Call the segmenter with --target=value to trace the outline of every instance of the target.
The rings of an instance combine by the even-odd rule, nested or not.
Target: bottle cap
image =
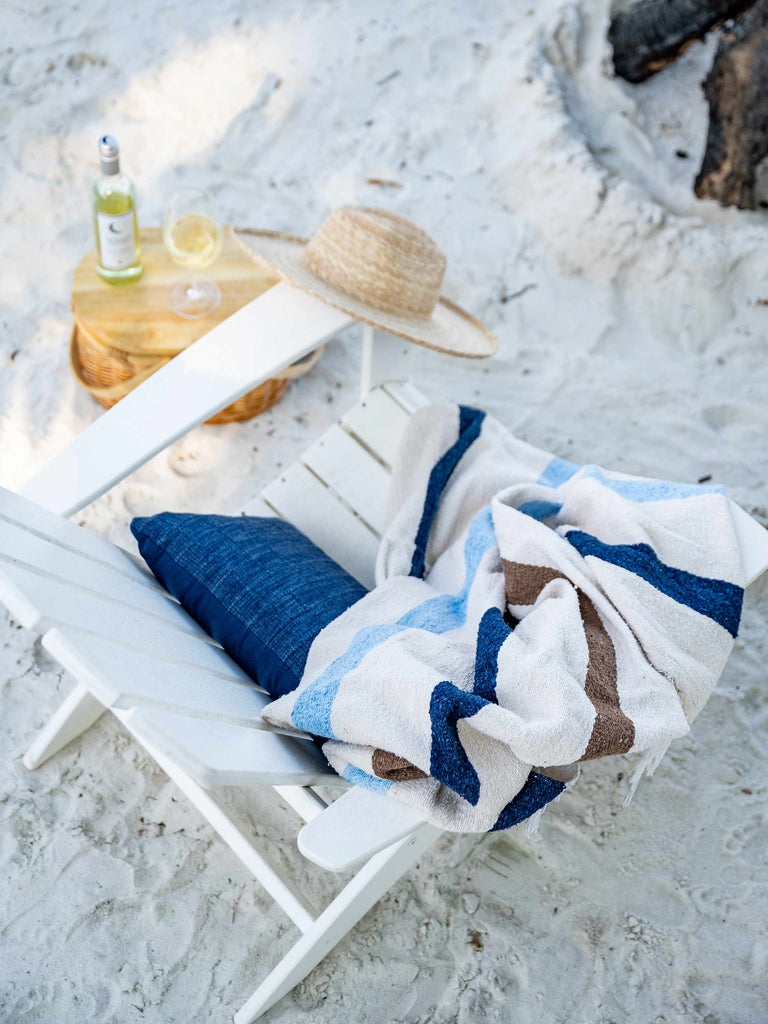
[[[102,175],[115,175],[119,173],[119,148],[116,138],[111,135],[107,134],[99,137],[99,152],[101,168]]]

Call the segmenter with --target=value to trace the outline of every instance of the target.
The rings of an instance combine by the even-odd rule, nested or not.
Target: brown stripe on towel
[[[507,603],[514,605],[534,605],[542,589],[551,581],[558,578],[567,579],[563,574],[554,568],[513,562],[508,561],[502,558],[502,565],[504,574]]]
[[[372,768],[375,775],[383,779],[401,782],[419,779],[428,778],[427,774],[407,760],[394,754],[381,749],[375,749],[372,756]]]
[[[610,754],[626,753],[633,746],[635,735],[634,724],[621,710],[618,696],[616,655],[614,645],[592,601],[576,587],[580,611],[588,649],[588,664],[585,683],[585,692],[595,708],[596,716],[589,742],[581,760],[592,759]],[[555,568],[512,562],[502,559],[507,601],[513,605],[533,605],[544,587],[555,578],[569,579]]]

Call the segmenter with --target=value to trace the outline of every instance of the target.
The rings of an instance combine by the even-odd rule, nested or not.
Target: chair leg
[[[317,919],[274,969],[234,1017],[234,1024],[250,1024],[288,993],[321,961],[365,914],[416,861],[435,840],[439,832],[427,827],[401,840],[372,857]]]
[[[117,710],[115,714],[134,737],[157,762],[160,767],[181,790],[231,849],[253,873],[255,877],[284,911],[304,933],[315,924],[314,915],[301,894],[294,892],[288,883],[261,856],[247,837],[216,799],[169,757],[165,755],[146,739],[137,725],[132,711],[124,712]]]
[[[39,734],[22,759],[24,766],[33,771],[96,722],[106,708],[94,697],[86,686],[80,683],[72,691]]]

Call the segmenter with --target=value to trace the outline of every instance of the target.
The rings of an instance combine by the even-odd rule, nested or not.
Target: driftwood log
[[[701,198],[714,198],[723,205],[733,205],[743,209],[754,209],[761,204],[757,188],[760,163],[768,172],[768,0],[757,0],[753,8],[738,19],[732,30],[723,34],[711,69],[704,83],[704,92],[709,104],[710,115],[708,137],[702,164],[694,186],[695,194]]]
[[[672,62],[692,43],[703,38],[711,29],[740,14],[752,6],[754,0],[642,0],[629,9],[616,14],[611,22],[608,37],[613,49],[613,60],[616,74],[628,81],[635,83],[643,81]]]

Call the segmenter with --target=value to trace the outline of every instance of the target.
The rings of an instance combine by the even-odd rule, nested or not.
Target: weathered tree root
[[[753,8],[738,19],[732,30],[724,34],[720,42],[712,68],[705,81],[704,88],[710,111],[708,138],[702,164],[694,186],[695,194],[700,198],[714,198],[723,205],[733,205],[743,209],[754,209],[759,205],[756,186],[758,166],[768,157],[768,0],[757,0]]]
[[[711,29],[740,14],[752,6],[754,0],[642,0],[629,9],[618,13],[612,20],[607,36],[613,48],[614,69],[617,75],[633,83],[641,82],[674,61],[691,43],[704,37]]]

